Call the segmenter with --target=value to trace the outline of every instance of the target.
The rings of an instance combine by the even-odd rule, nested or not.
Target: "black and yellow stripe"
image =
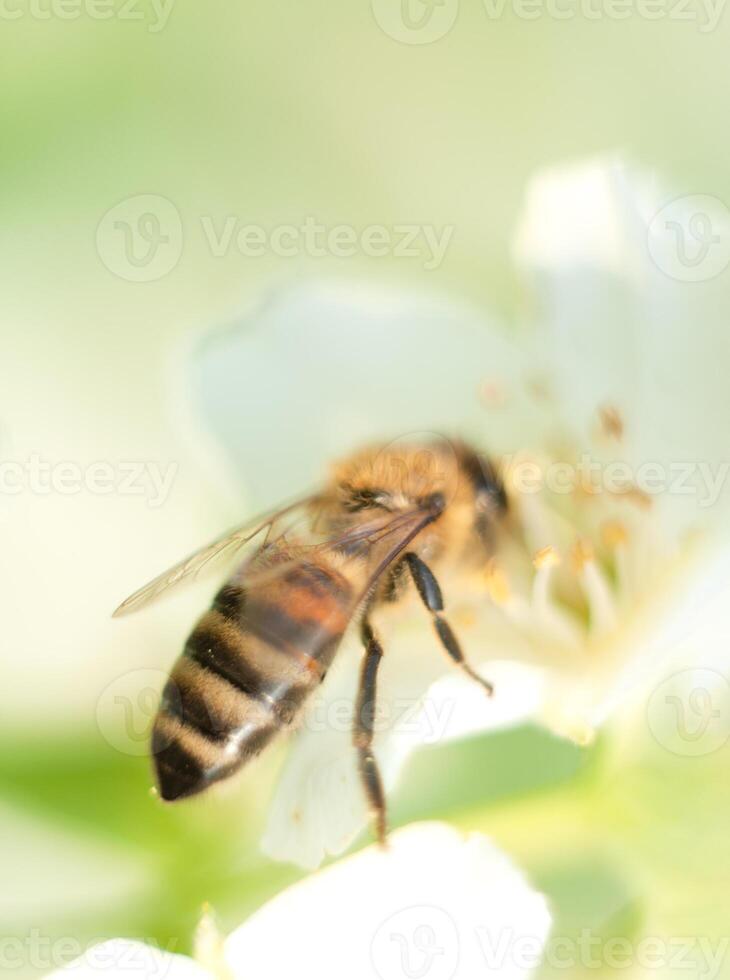
[[[193,795],[227,776],[261,751],[282,728],[291,722],[307,697],[322,680],[331,663],[353,611],[353,588],[341,573],[327,565],[301,561],[286,567],[282,572],[245,590],[235,577],[218,592],[209,611],[199,621],[174,667],[163,695],[153,731],[152,746],[160,795],[168,801]]]

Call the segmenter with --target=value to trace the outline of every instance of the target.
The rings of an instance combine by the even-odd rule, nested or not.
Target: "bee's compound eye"
[[[441,514],[445,508],[446,502],[444,494],[436,492],[422,499],[421,503],[424,508],[437,516]]]

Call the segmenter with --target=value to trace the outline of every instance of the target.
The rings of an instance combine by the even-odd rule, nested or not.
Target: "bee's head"
[[[457,492],[459,475],[455,454],[437,445],[407,446],[393,445],[377,450],[366,451],[342,463],[335,474],[341,504],[350,512],[377,510],[396,513],[421,509],[432,512],[436,518],[444,511]]]

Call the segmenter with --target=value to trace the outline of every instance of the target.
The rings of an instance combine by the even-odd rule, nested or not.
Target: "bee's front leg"
[[[358,753],[359,771],[366,797],[374,818],[376,836],[381,845],[385,844],[387,834],[385,797],[381,778],[372,748],[376,701],[376,681],[378,668],[383,655],[382,648],[367,618],[363,618],[361,629],[361,636],[366,649],[362,664],[356,706],[353,731],[353,743]]]
[[[476,672],[466,660],[456,637],[447,621],[441,614],[444,607],[441,589],[433,573],[423,560],[413,552],[409,552],[404,557],[418,592],[426,608],[431,612],[434,625],[438,638],[449,656],[469,677],[481,685],[490,697],[493,693],[493,686]]]

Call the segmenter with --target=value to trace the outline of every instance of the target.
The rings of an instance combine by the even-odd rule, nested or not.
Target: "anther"
[[[606,521],[601,528],[601,535],[605,548],[614,549],[626,543],[628,539],[628,532],[624,524],[618,521]]]
[[[583,571],[588,563],[594,562],[595,558],[595,553],[592,543],[587,539],[578,537],[570,553],[571,560],[575,571],[579,573]]]
[[[620,412],[614,405],[606,404],[598,408],[600,422],[603,434],[609,438],[619,441],[622,439],[624,432],[624,422]]]
[[[508,603],[511,596],[511,592],[508,581],[505,574],[494,558],[491,558],[487,564],[485,571],[487,590],[490,597],[496,604],[501,606]]]
[[[538,550],[533,556],[533,566],[537,570],[554,567],[560,563],[560,557],[556,549],[552,546],[548,546]]]

